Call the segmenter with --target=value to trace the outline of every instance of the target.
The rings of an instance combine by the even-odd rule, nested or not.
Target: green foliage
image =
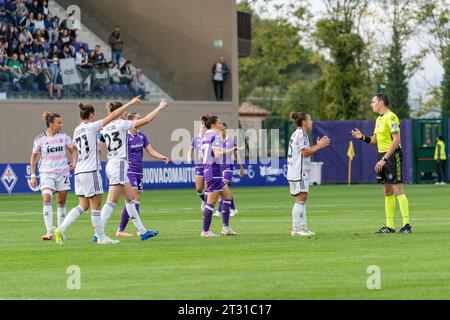
[[[444,65],[444,77],[442,83],[442,94],[441,107],[442,117],[450,118],[450,58],[446,57]],[[447,49],[447,52],[450,52],[450,44]]]
[[[408,80],[406,74],[406,65],[403,61],[402,51],[403,47],[400,38],[400,33],[395,24],[394,23],[393,35],[393,39],[390,52],[388,59],[387,73],[386,92],[390,100],[391,107],[400,119],[406,119],[410,117],[410,107],[408,101]]]

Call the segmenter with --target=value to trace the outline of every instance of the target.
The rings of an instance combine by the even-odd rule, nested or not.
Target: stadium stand
[[[149,98],[150,91],[160,91],[151,85],[145,76],[140,74],[130,62],[126,65],[126,61],[123,57],[120,65],[110,63],[111,57],[108,45],[83,27],[74,25],[74,12],[66,14],[65,10],[53,1],[39,0],[0,0],[0,92],[5,93],[8,99],[45,99],[49,98],[70,99],[76,99],[82,97],[92,99],[107,99],[112,96],[124,99],[137,94]],[[123,75],[122,71],[129,71]]]

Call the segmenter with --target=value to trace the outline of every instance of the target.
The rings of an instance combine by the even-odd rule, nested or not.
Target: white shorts
[[[123,185],[125,185],[129,183],[128,172],[128,162],[127,160],[119,159],[113,159],[109,160],[106,166],[106,171],[110,186]]]
[[[294,196],[296,196],[300,194],[301,193],[309,193],[309,180],[301,180],[299,181],[289,181],[291,195]]]
[[[93,171],[95,172],[81,173],[75,176],[75,191],[76,195],[81,197],[90,198],[96,195],[103,194],[103,184],[102,177],[99,171]]]
[[[40,188],[41,190],[45,189],[49,189],[53,191],[53,192],[68,191],[71,189],[70,180],[70,176],[67,174],[46,174],[44,173],[40,175]]]

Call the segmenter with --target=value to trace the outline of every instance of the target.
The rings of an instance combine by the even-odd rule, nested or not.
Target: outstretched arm
[[[369,144],[375,145],[377,144],[377,140],[376,136],[373,136],[371,137],[363,135],[359,129],[355,128],[356,129],[352,130],[352,136],[357,139],[365,142]]]
[[[138,128],[149,123],[154,120],[160,111],[164,109],[168,104],[165,98],[163,98],[158,107],[152,112],[148,114],[148,115],[141,119],[137,120],[135,124],[135,128]]]
[[[301,152],[303,156],[307,158],[318,152],[318,151],[327,147],[330,145],[330,139],[326,136],[319,139],[318,138],[317,144],[312,147],[308,149],[302,149]]]
[[[140,96],[133,98],[131,101],[121,107],[108,115],[107,117],[103,119],[103,126],[107,126],[106,125],[120,117],[129,107],[137,103],[141,102],[140,97]]]

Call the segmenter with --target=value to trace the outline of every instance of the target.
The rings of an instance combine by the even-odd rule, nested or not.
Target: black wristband
[[[362,136],[362,138],[360,140],[366,143],[370,144],[372,139],[370,138],[372,137]]]

